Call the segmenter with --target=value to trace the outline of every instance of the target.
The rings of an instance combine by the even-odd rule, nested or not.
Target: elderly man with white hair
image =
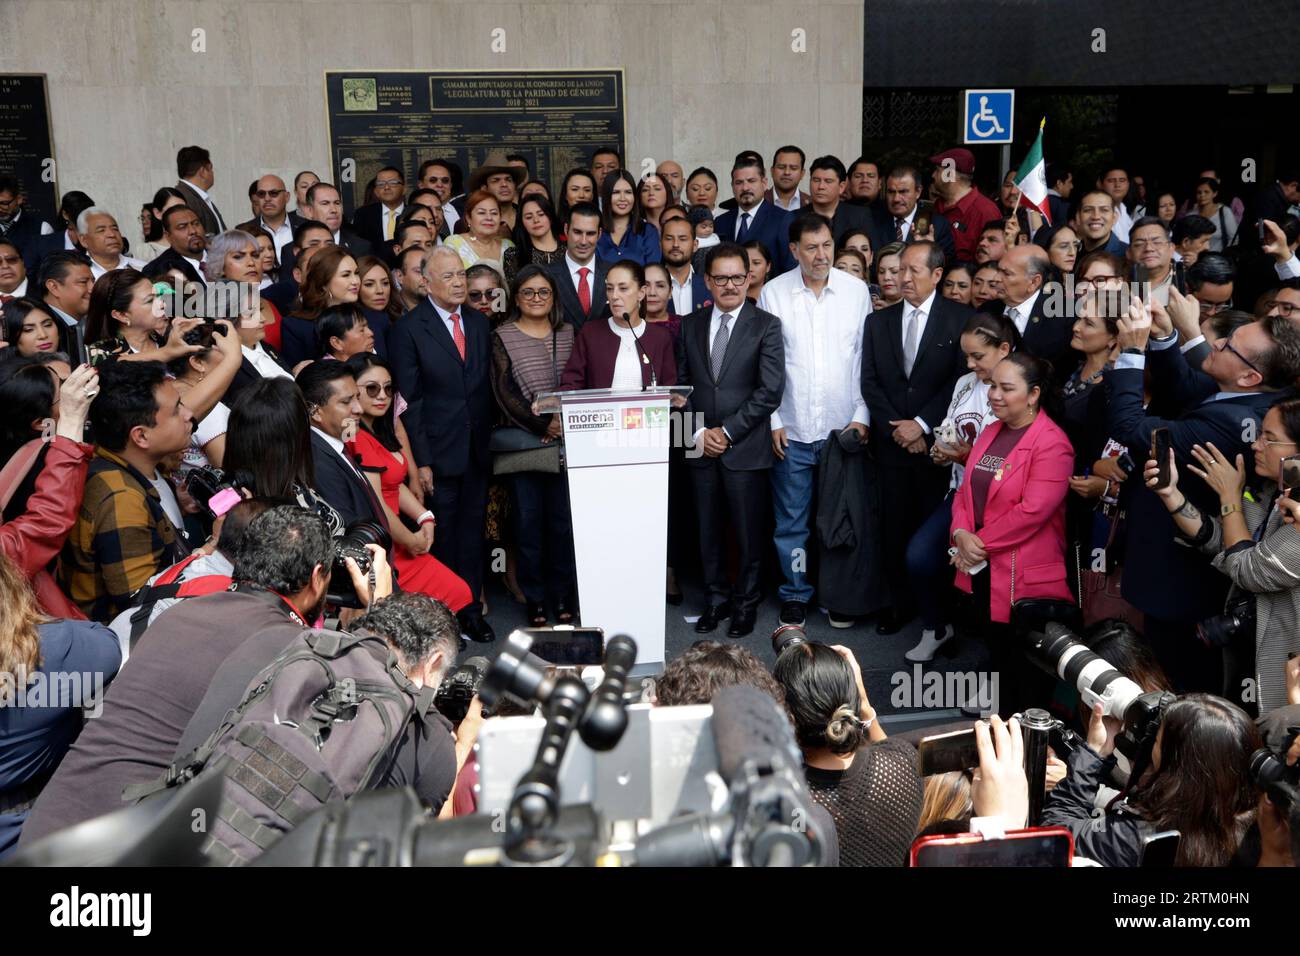
[[[75,224],[78,240],[91,259],[92,276],[96,281],[107,272],[126,268],[143,269],[145,262],[123,255],[123,239],[116,220],[107,210],[92,205],[79,214]]]
[[[484,555],[484,527],[490,466],[489,440],[493,422],[494,400],[491,385],[492,359],[490,324],[487,316],[466,305],[468,285],[464,266],[456,250],[440,245],[429,252],[421,269],[427,295],[390,330],[389,353],[395,384],[409,404],[403,418],[423,488],[437,524],[433,554],[468,583],[474,600],[459,615],[466,638],[489,643],[495,636],[483,618],[481,604]]]

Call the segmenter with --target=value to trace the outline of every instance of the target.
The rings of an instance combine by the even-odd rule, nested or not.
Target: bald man
[[[240,224],[236,228],[256,236],[260,232],[269,235],[274,241],[277,261],[283,262],[282,250],[292,243],[294,231],[303,220],[299,213],[286,211],[290,195],[285,183],[278,175],[266,174],[257,180],[251,198],[259,213],[256,218]]]
[[[656,174],[671,187],[672,193],[671,202],[681,201],[684,187],[684,171],[680,164],[671,160],[666,160],[659,163],[656,169]]]

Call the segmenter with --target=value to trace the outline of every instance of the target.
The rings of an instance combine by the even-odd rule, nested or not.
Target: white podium
[[[674,394],[685,397],[691,390],[688,386],[658,387],[641,390],[598,389],[546,393],[538,397],[539,413],[561,413],[582,624],[602,628],[608,637],[623,632],[638,642],[637,675],[659,671],[665,659],[668,462],[672,431],[669,414]]]

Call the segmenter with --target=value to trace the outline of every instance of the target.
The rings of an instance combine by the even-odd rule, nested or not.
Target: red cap
[[[969,150],[962,148],[953,148],[930,157],[929,162],[940,166],[947,160],[952,160],[956,171],[964,175],[973,175],[975,170],[975,158]]]

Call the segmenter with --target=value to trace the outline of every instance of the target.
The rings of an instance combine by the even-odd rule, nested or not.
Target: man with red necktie
[[[566,228],[567,249],[564,257],[546,267],[556,282],[565,320],[573,326],[576,333],[587,320],[601,318],[606,310],[605,283],[606,264],[596,258],[596,248],[601,232],[600,210],[593,204],[582,202],[572,206]]]

